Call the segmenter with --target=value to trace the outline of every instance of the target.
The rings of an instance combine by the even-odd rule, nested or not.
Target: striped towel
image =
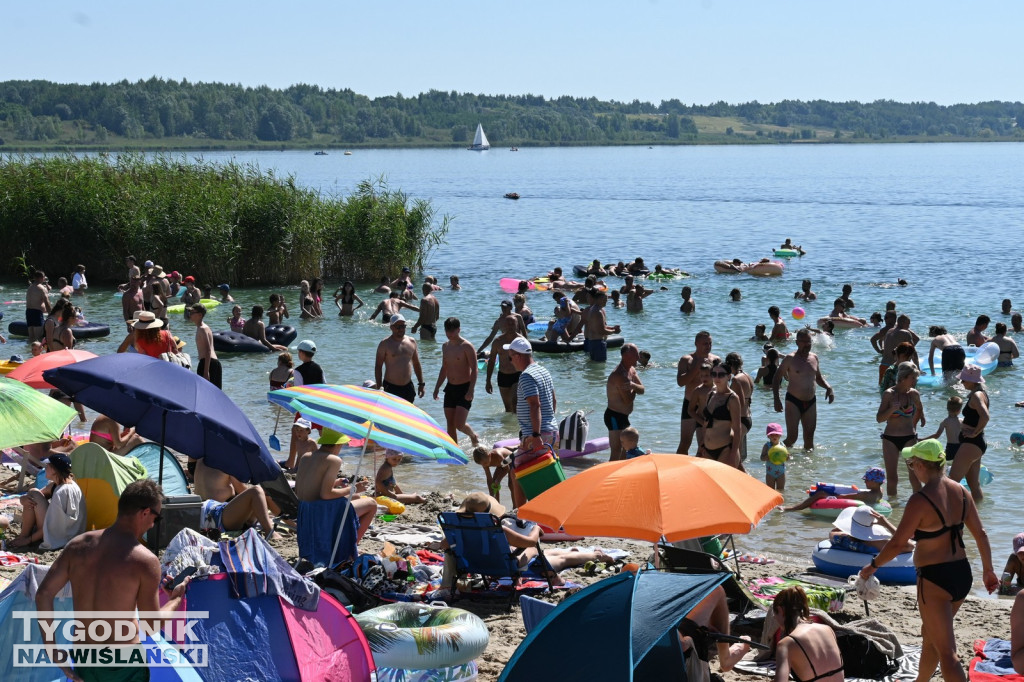
[[[220,558],[223,563],[235,596],[241,598],[268,595],[278,596],[294,606],[307,611],[316,611],[319,599],[320,588],[296,572],[266,541],[256,530],[250,528],[237,538],[220,542]]]

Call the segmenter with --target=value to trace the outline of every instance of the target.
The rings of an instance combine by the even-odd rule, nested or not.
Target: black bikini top
[[[966,517],[966,492],[961,489],[963,507],[961,523],[953,525],[945,525],[945,520],[943,515],[936,504],[926,495],[921,491],[918,492],[935,510],[943,527],[937,530],[927,531],[919,529],[914,532],[913,538],[916,542],[925,539],[930,539],[939,537],[948,532],[951,534],[951,553],[956,553],[957,543],[961,548],[965,548],[963,537],[964,522]]]
[[[818,680],[829,677],[835,674],[844,672],[844,663],[840,652],[841,663],[839,667],[831,671],[820,674],[816,674],[816,669],[806,651],[799,640],[794,635],[788,635],[800,648],[816,676],[807,680],[803,680],[791,671],[791,677],[797,682],[815,682]]]
[[[966,403],[962,411],[963,418],[963,424],[970,427],[976,427],[980,420],[980,415],[978,411],[967,404]]]
[[[726,401],[717,407],[712,411],[707,410],[710,403],[710,399],[703,409],[703,413],[706,422],[705,426],[709,428],[713,426],[715,420],[731,420],[731,414],[728,408],[728,397]]]

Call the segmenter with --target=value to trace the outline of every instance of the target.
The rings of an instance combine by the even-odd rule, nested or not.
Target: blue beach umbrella
[[[172,363],[141,354],[115,354],[92,359],[43,372],[45,380],[79,402],[122,424],[135,427],[139,434],[193,458],[206,460],[206,464],[248,483],[257,483],[275,479],[281,471],[254,426],[242,411],[223,391],[201,377]],[[160,480],[163,475],[161,457]]]
[[[519,645],[499,678],[499,682],[528,682],[550,678],[554,664],[571,673],[573,679],[598,679],[628,681],[636,679],[654,679],[643,673],[658,669],[662,673],[682,671],[683,662],[674,629],[690,611],[731,575],[727,573],[692,574],[641,571],[637,573],[624,572],[591,585],[565,600],[550,612]],[[678,679],[669,675],[659,675],[659,679]]]

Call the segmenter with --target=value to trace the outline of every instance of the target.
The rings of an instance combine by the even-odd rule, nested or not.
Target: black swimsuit
[[[917,567],[919,600],[924,601],[921,589],[921,580],[928,580],[948,593],[954,602],[963,600],[969,593],[973,582],[972,570],[968,559],[966,557],[956,560]],[[913,536],[915,541],[940,537],[947,532],[950,534],[951,552],[957,552],[957,544],[961,548],[965,547],[962,537],[967,508],[966,501],[966,492],[961,487],[962,497],[962,520],[957,524],[947,526],[943,514],[932,500],[922,492],[918,492],[935,510],[943,526],[939,529],[930,531],[918,529]]]
[[[708,405],[710,401],[705,406],[702,411],[705,421],[705,428],[711,428],[716,420],[722,420],[731,421],[731,413],[728,407],[728,397],[726,402],[718,406],[712,411],[708,411]],[[712,449],[705,446],[705,450],[710,458],[718,460],[722,453],[732,448],[733,441],[731,439],[728,443],[721,447]]]
[[[833,670],[819,674],[816,673],[816,669],[806,651],[799,640],[791,634],[789,638],[793,640],[801,650],[808,662],[815,676],[807,680],[803,680],[790,670],[791,677],[798,682],[813,682],[840,673],[844,673],[844,663],[840,651],[840,658],[841,662],[839,667]]]
[[[972,444],[979,448],[983,455],[987,449],[987,444],[984,438],[984,431],[970,437],[965,436],[961,432],[959,440],[960,444]],[[980,420],[980,413],[975,409],[970,407],[968,402],[964,407],[962,411],[963,419],[963,426],[976,427]]]

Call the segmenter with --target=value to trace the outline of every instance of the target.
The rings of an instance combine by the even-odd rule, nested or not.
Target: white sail
[[[469,149],[474,150],[487,150],[491,147],[482,128],[482,124],[478,123],[473,143]]]

